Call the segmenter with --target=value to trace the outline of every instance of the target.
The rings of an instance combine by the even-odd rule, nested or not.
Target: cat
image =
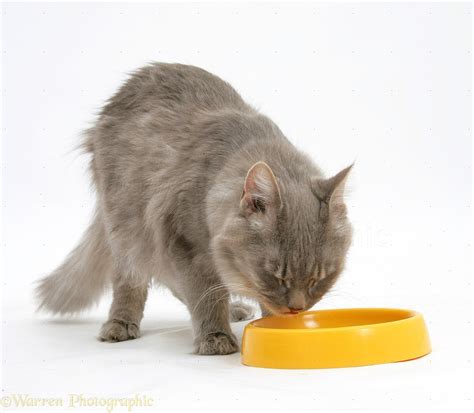
[[[40,280],[36,290],[39,300],[39,309],[61,314],[77,313],[96,303],[107,288],[112,286],[113,298],[108,321],[102,326],[99,337],[102,341],[113,342],[137,338],[149,287],[152,281],[164,285],[187,306],[191,316],[195,353],[204,355],[229,354],[238,351],[238,344],[229,322],[253,317],[253,308],[241,302],[231,302],[230,294],[244,296],[257,300],[264,315],[294,313],[310,309],[331,288],[343,269],[352,234],[343,195],[345,182],[352,165],[328,179],[306,155],[295,148],[272,121],[247,104],[229,84],[201,68],[181,64],[153,63],[136,71],[104,106],[94,126],[85,132],[84,149],[91,154],[91,171],[97,194],[97,208],[91,224],[80,243],[52,274]]]

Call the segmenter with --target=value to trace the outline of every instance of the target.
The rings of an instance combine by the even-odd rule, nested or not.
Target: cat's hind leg
[[[239,301],[235,301],[230,303],[230,318],[231,322],[236,322],[248,320],[253,318],[255,314],[255,308],[252,306]]]
[[[109,313],[109,319],[102,327],[99,335],[100,341],[115,342],[138,338],[140,335],[140,325],[148,292],[148,285],[133,285],[129,282],[118,278],[114,281],[113,290],[113,301]]]

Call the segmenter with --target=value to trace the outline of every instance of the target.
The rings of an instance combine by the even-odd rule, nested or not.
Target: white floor
[[[466,340],[466,326],[451,318],[470,309],[468,303],[460,302],[446,308],[441,299],[439,306],[425,307],[433,343],[433,353],[421,359],[403,363],[344,369],[312,370],[277,370],[250,368],[241,365],[239,354],[219,357],[204,357],[191,354],[191,336],[187,314],[171,297],[159,290],[151,295],[143,326],[143,335],[139,340],[111,344],[98,342],[95,338],[105,313],[108,300],[92,315],[72,320],[53,320],[31,316],[30,305],[14,305],[4,308],[3,335],[3,395],[24,394],[34,397],[61,398],[66,406],[71,394],[102,398],[147,397],[157,411],[230,411],[419,411],[447,410],[456,405],[456,412],[466,411],[470,402],[472,362],[469,344]],[[240,337],[245,323],[236,323],[233,329]],[[132,411],[150,411],[147,406]]]
[[[110,297],[105,297],[100,306],[89,313],[70,320],[53,319],[35,314],[32,294],[33,282],[56,266],[74,244],[85,226],[90,213],[83,211],[65,225],[53,217],[54,208],[29,215],[11,214],[13,219],[5,222],[5,275],[3,279],[3,342],[2,397],[20,394],[43,398],[48,397],[61,398],[67,405],[69,394],[81,394],[86,398],[150,397],[157,411],[320,411],[451,411],[468,412],[472,394],[472,289],[470,205],[456,204],[457,215],[450,208],[438,207],[429,208],[415,203],[400,203],[388,221],[383,217],[391,208],[369,210],[356,198],[350,206],[356,234],[345,272],[333,291],[317,306],[321,308],[361,307],[398,307],[418,310],[425,316],[432,340],[433,353],[423,358],[409,362],[358,368],[319,370],[273,370],[250,368],[242,365],[238,354],[220,357],[205,357],[192,354],[189,317],[184,307],[164,290],[154,290],[148,300],[140,340],[111,344],[98,342],[95,337],[107,314]],[[234,324],[234,331],[240,337],[245,323]],[[132,410],[150,411],[150,407]]]

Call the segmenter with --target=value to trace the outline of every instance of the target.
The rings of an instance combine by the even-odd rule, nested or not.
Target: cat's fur
[[[114,297],[108,320],[103,326],[99,336],[106,341],[120,341],[138,337],[149,284],[152,279],[167,286],[189,309],[192,319],[196,352],[200,354],[225,354],[237,351],[238,346],[229,324],[229,318],[242,319],[252,316],[244,305],[229,303],[230,292],[254,298],[261,304],[264,313],[282,313],[310,308],[329,290],[342,270],[351,238],[351,231],[342,197],[345,179],[350,167],[329,179],[324,178],[319,168],[293,146],[272,121],[249,106],[229,84],[200,68],[185,65],[156,63],[138,70],[108,102],[94,127],[87,131],[85,147],[92,155],[91,167],[98,196],[96,216],[80,244],[51,275],[41,280],[37,290],[42,308],[61,314],[79,312],[97,301],[108,286],[112,284]]]

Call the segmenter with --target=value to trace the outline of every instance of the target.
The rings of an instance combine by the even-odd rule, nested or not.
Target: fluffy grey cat
[[[168,287],[187,307],[191,315],[194,334],[194,351],[200,354],[229,354],[239,349],[229,321],[253,317],[251,306],[229,301],[230,294],[250,297],[258,301],[264,314],[281,314],[309,309],[329,290],[343,269],[351,238],[351,230],[343,200],[344,185],[350,166],[327,180],[309,158],[295,148],[272,121],[249,106],[228,83],[200,68],[185,65],[156,63],[138,70],[105,105],[94,127],[87,131],[84,147],[92,154],[91,167],[98,198],[96,214],[82,241],[53,273],[40,281],[37,290],[41,308],[60,314],[76,313],[96,303],[109,284],[113,287],[113,299],[108,320],[101,329],[100,339],[112,342],[137,338],[150,282],[155,281]]]

